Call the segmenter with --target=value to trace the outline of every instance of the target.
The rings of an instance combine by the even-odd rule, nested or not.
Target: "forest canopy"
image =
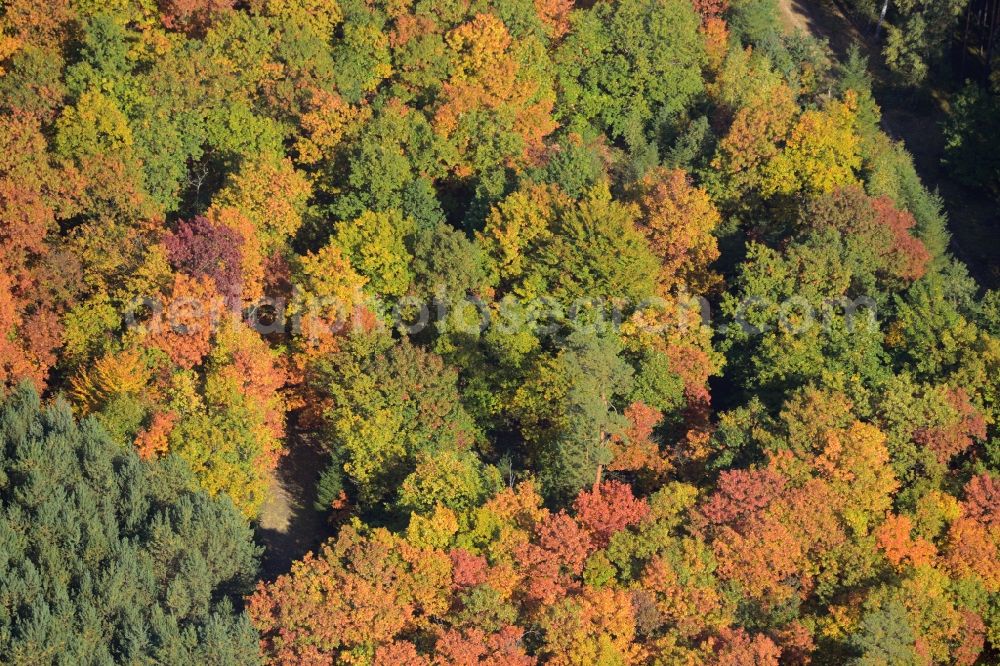
[[[660,665],[987,664],[1000,656],[1000,300],[951,254],[949,224],[940,197],[923,185],[905,144],[888,136],[864,61],[837,57],[824,41],[784,30],[770,0],[114,0],[0,1],[0,663],[22,664]],[[940,48],[963,3],[898,2],[889,16],[890,64],[916,82],[935,51],[906,44],[915,34]],[[316,513],[289,566],[276,566],[267,512],[287,499],[290,482],[311,500],[286,511]],[[953,149],[978,145],[995,119],[971,91]],[[971,179],[990,164],[965,162]]]

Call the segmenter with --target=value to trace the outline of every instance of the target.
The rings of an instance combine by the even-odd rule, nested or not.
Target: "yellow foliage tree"
[[[767,165],[761,190],[763,195],[805,193],[810,194],[827,193],[840,186],[855,184],[857,180],[856,173],[861,168],[860,138],[857,134],[857,99],[854,91],[848,91],[843,101],[833,100],[821,111],[811,110],[804,112],[791,132],[782,151]]]
[[[334,93],[320,89],[315,89],[310,99],[309,109],[301,118],[300,123],[303,133],[297,140],[295,146],[298,153],[298,161],[302,164],[311,165],[333,157],[334,152],[349,131],[371,117],[371,108],[364,106],[350,105]]]
[[[746,106],[739,108],[727,135],[722,139],[712,165],[723,177],[725,186],[731,197],[737,198],[750,190],[762,187],[768,165],[781,153],[781,143],[787,135],[793,124],[797,108],[792,91],[786,84],[780,83],[763,90]]]
[[[719,282],[719,276],[711,272],[708,267],[719,255],[718,245],[713,232],[721,221],[720,215],[705,191],[691,184],[686,173],[681,170],[654,169],[639,184],[637,198],[642,214],[640,227],[646,236],[652,249],[662,263],[659,279],[660,286],[667,293],[679,287],[686,287],[697,293],[703,293]]]
[[[406,293],[412,278],[410,264],[412,259],[405,242],[413,232],[415,222],[396,210],[381,212],[367,211],[357,218],[341,223],[335,233],[334,240],[350,261],[355,270],[367,279],[369,287],[378,295],[400,296]],[[328,254],[326,259],[333,259],[332,255]]]
[[[124,394],[133,394],[138,395],[146,392],[151,376],[151,372],[141,354],[136,349],[129,349],[121,352],[107,354],[99,359],[90,367],[82,371],[71,379],[71,394],[82,413],[86,414],[97,408],[111,397]]]
[[[300,341],[319,354],[336,349],[336,339],[350,327],[350,320],[364,300],[362,289],[368,280],[356,272],[350,261],[337,244],[331,242],[315,253],[310,253],[301,258],[301,281],[292,310],[299,318]]]
[[[261,246],[265,256],[269,256],[284,245],[300,228],[311,191],[311,186],[305,175],[296,170],[288,158],[277,159],[270,156],[262,156],[257,160],[245,163],[238,172],[232,175],[228,184],[213,200],[213,208],[224,207],[235,208],[250,220],[259,234]]]

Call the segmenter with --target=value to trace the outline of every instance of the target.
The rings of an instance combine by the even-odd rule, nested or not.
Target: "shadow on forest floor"
[[[294,427],[294,419],[290,419],[287,454],[280,460],[271,481],[267,499],[263,507],[257,530],[258,541],[265,547],[262,563],[262,577],[269,581],[289,571],[292,562],[318,547],[333,531],[326,519],[325,514],[314,509],[316,483],[320,472],[325,467],[327,455],[310,436]]]
[[[902,141],[913,156],[916,169],[926,187],[941,194],[948,217],[952,252],[968,266],[970,272],[984,288],[997,288],[1000,284],[1000,243],[996,240],[1000,229],[1000,208],[987,193],[967,187],[951,178],[941,161],[945,144],[941,126],[946,118],[945,95],[932,89],[902,90],[894,87],[881,55],[880,45],[874,38],[872,26],[860,25],[849,18],[847,13],[833,0],[780,0],[782,20],[787,30],[801,29],[818,38],[827,39],[836,58],[844,58],[850,45],[855,43],[862,47],[873,75],[875,97],[882,110],[884,131],[893,139]]]

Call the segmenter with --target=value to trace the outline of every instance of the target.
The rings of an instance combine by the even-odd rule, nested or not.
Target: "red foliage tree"
[[[521,642],[524,631],[517,627],[507,626],[495,633],[489,634],[478,628],[473,628],[462,631],[451,629],[443,632],[435,645],[435,654],[433,662],[436,666],[531,666],[536,663],[536,659],[527,655]]]
[[[660,450],[658,442],[653,437],[654,428],[663,420],[663,413],[641,402],[634,402],[623,411],[629,425],[623,435],[616,434],[612,435],[610,445],[612,460],[607,467],[608,471],[635,471],[644,470],[658,475],[670,469],[670,461]]]
[[[948,389],[946,397],[947,403],[954,409],[954,417],[947,423],[935,426],[918,429],[914,434],[915,441],[931,449],[942,464],[946,464],[955,456],[970,448],[975,440],[983,440],[987,433],[985,419],[971,402],[964,388]]]
[[[960,611],[962,618],[962,625],[959,645],[952,654],[955,666],[973,666],[977,661],[983,650],[985,644],[986,626],[981,616],[971,611]]]
[[[294,565],[291,572],[268,585],[260,584],[256,593],[249,599],[248,613],[261,632],[264,652],[276,664],[317,664],[337,661],[336,656],[359,649],[373,651],[383,646],[383,663],[409,663],[385,661],[389,654],[403,656],[413,664],[414,651],[404,645],[392,644],[397,634],[424,626],[426,615],[446,610],[445,595],[449,587],[450,564],[441,551],[412,547],[381,529],[366,538],[350,527],[344,527],[337,538],[323,547],[317,557],[310,554]]]
[[[176,230],[165,237],[164,242],[170,261],[174,268],[194,277],[206,276],[212,279],[218,291],[225,299],[228,306],[237,307],[240,303],[242,288],[241,248],[243,244],[243,237],[232,228],[219,224],[214,224],[203,216],[198,216],[189,221],[181,221]]]
[[[807,206],[802,223],[813,228],[832,228],[838,230],[847,238],[858,242],[870,256],[871,268],[876,274],[892,276],[907,281],[916,280],[924,274],[930,258],[929,253],[921,241],[912,235],[911,231],[915,225],[915,219],[911,213],[897,209],[892,200],[886,196],[871,198],[857,186],[838,188],[829,194],[815,199]]]
[[[170,432],[177,420],[177,414],[172,412],[157,412],[153,416],[148,427],[139,432],[136,438],[135,445],[140,457],[147,459],[155,458],[166,453],[169,446],[168,437]]]
[[[894,250],[889,253],[898,263],[900,275],[905,278],[915,280],[923,276],[926,271],[926,266],[931,257],[927,249],[921,241],[912,235],[912,230],[916,223],[915,219],[910,212],[898,209],[888,196],[883,196],[874,200],[872,204],[878,216],[879,222],[886,227],[891,235]]]
[[[432,666],[429,658],[418,653],[415,645],[411,641],[402,640],[400,641],[393,641],[377,647],[374,657],[374,666]],[[326,661],[316,663],[330,663]]]
[[[571,591],[579,589],[579,577],[582,573],[586,559],[595,548],[591,533],[565,512],[547,516],[536,528],[536,543],[523,544],[516,552],[518,563],[526,572],[525,595],[530,601],[545,604],[553,603]]]
[[[729,4],[729,0],[692,0],[694,6],[697,12],[702,16],[703,22],[714,18],[718,18],[728,10]]]
[[[736,629],[724,629],[712,643],[713,657],[707,662],[713,666],[778,666],[781,655],[781,649],[767,636],[760,634],[750,634],[740,627]]]
[[[485,558],[479,555],[470,554],[466,549],[456,548],[449,552],[452,563],[453,584],[458,590],[478,585],[486,581],[488,570],[488,564]]]
[[[559,39],[570,30],[569,15],[574,5],[573,0],[534,0],[534,5],[540,19],[547,29],[549,36],[554,39]]]
[[[57,360],[57,351],[62,342],[62,326],[59,317],[76,286],[72,277],[72,257],[55,257],[48,241],[57,229],[56,210],[64,204],[65,195],[59,173],[50,166],[46,141],[36,118],[16,112],[0,121],[0,274],[0,369],[0,388],[28,377],[40,390],[44,385],[49,369]]]
[[[169,29],[181,31],[196,35],[203,34],[218,16],[233,9],[236,0],[160,0],[160,7],[163,25]]]
[[[785,478],[768,468],[754,470],[729,470],[720,474],[716,490],[700,509],[695,521],[704,525],[738,525],[769,505],[784,490]]]
[[[917,566],[930,563],[936,554],[933,544],[921,538],[913,539],[911,535],[912,527],[912,521],[908,516],[902,515],[897,516],[893,515],[887,518],[881,527],[875,533],[877,545],[882,549],[889,561],[895,566],[906,564]]]
[[[969,480],[964,489],[965,499],[962,505],[964,515],[993,529],[1000,528],[1000,481],[995,477],[986,473],[982,473]]]
[[[802,582],[805,557],[802,546],[793,531],[777,519],[769,516],[756,516],[744,523],[737,529],[726,526],[718,530],[713,541],[713,548],[719,564],[717,571],[721,578],[738,584],[744,595],[759,602],[765,606],[782,603],[804,588],[794,582]],[[790,580],[794,585],[787,585]]]
[[[649,514],[650,509],[646,500],[634,498],[631,486],[617,481],[607,481],[589,491],[582,491],[573,504],[577,520],[592,533],[595,544],[599,547],[605,547],[612,535],[640,521]]]
[[[799,621],[794,621],[788,625],[772,632],[769,636],[781,650],[781,663],[790,666],[808,666],[812,660],[812,653],[817,649],[811,631]]]

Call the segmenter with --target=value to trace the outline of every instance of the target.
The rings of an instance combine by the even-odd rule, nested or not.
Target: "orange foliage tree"
[[[709,265],[719,257],[719,251],[713,232],[721,221],[721,217],[705,191],[692,185],[688,175],[680,170],[657,169],[648,173],[638,185],[636,195],[642,214],[639,226],[648,239],[651,248],[662,263],[659,279],[661,288],[668,292],[678,288],[685,288],[702,295],[718,283],[719,277],[710,271]]]

